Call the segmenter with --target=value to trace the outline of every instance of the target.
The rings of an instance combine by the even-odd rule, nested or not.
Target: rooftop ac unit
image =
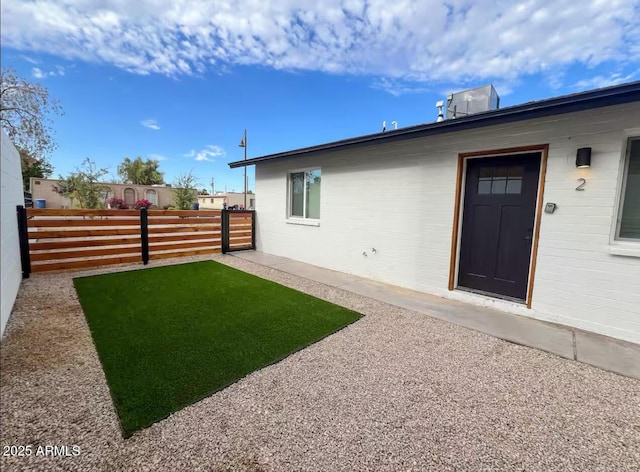
[[[498,109],[499,107],[499,97],[492,84],[448,95],[447,100],[446,119],[459,118],[481,112]]]

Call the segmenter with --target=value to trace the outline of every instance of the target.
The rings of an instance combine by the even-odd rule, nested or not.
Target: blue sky
[[[217,190],[242,190],[242,169],[229,170],[227,163],[244,157],[238,144],[246,127],[248,131],[248,157],[257,156],[378,131],[383,120],[398,122],[400,127],[433,121],[438,116],[434,104],[449,92],[494,83],[504,106],[640,79],[640,0],[584,1],[566,0],[544,1],[394,0],[282,0],[274,3],[261,0],[139,0],[133,3],[122,0],[3,0],[1,4],[1,66],[14,68],[22,77],[42,83],[61,104],[66,114],[53,118],[58,148],[51,157],[56,175],[69,173],[87,156],[116,176],[116,168],[125,156],[158,158],[167,182],[191,170],[208,190],[213,176]],[[253,169],[249,170],[249,188],[254,188]]]

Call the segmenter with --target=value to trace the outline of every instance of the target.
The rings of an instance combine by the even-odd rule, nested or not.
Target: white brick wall
[[[610,240],[626,136],[640,123],[640,104],[636,103],[406,141],[363,147],[326,154],[260,164],[256,167],[256,193],[261,195],[257,208],[257,247],[261,251],[434,294],[461,299],[525,315],[569,325],[630,341],[640,343],[640,242],[630,249],[638,258],[610,254]],[[532,309],[467,293],[447,291],[457,159],[458,153],[548,143],[550,147],[544,202],[556,202],[558,209],[555,214],[543,214]],[[286,223],[286,173],[290,169],[316,166],[322,168],[321,222],[319,227],[291,225]],[[593,148],[591,169],[575,169],[575,149],[588,146]],[[575,191],[580,176],[588,179],[584,192]]]
[[[16,210],[16,205],[24,205],[24,199],[20,158],[18,152],[3,130],[1,134],[0,156],[1,160],[1,177],[0,220],[1,238],[0,242],[1,262],[0,272],[1,282],[1,303],[0,333],[3,333],[14,303],[22,278]]]

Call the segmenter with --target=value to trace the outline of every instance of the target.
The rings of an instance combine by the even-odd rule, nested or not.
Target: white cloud
[[[617,64],[630,64],[640,60],[640,6],[637,0],[593,0],[582,2],[571,0],[495,0],[491,2],[472,0],[327,0],[281,0],[273,3],[260,0],[139,0],[135,2],[116,0],[42,0],[31,2],[20,0],[3,0],[2,45],[20,50],[57,55],[65,58],[107,63],[138,74],[180,75],[225,70],[232,65],[258,65],[287,70],[311,70],[344,74],[360,74],[419,82],[439,82],[460,83],[501,79],[508,81],[533,73],[552,74],[576,64],[591,67],[610,61]]]
[[[169,159],[165,156],[158,154],[149,154],[148,157],[150,159],[158,161],[165,161]]]
[[[619,72],[615,72],[608,75],[601,75],[579,81],[574,84],[572,88],[583,90],[588,89],[605,87],[631,81],[640,74],[640,69],[628,74],[624,74]]]
[[[205,161],[214,162],[216,157],[227,155],[225,151],[222,147],[215,145],[206,145],[202,150],[198,151],[193,149],[187,153],[183,154],[184,157],[193,158],[197,161]]]
[[[428,91],[428,87],[416,86],[415,83],[408,83],[405,81],[398,79],[389,79],[385,77],[382,77],[371,84],[371,88],[384,91],[396,96],[407,94],[423,93]]]
[[[32,74],[34,78],[39,79],[45,78],[48,75],[39,68],[35,67],[33,68],[32,69]]]
[[[39,65],[39,61],[29,56],[25,55],[20,55],[21,58],[25,60],[25,61],[35,65]]]
[[[32,76],[37,79],[43,79],[48,77],[59,76],[65,76],[65,70],[63,66],[56,65],[55,70],[45,71],[38,67],[32,67]]]
[[[141,121],[140,124],[145,127],[154,130],[158,130],[161,128],[160,127],[156,120],[152,119],[148,119]]]

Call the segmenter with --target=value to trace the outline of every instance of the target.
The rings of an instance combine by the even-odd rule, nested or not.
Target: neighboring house
[[[211,195],[198,195],[198,201],[200,209],[222,209],[224,204],[226,203],[227,207],[238,205],[239,208],[243,207],[245,202],[244,193],[230,192],[218,193]],[[247,209],[255,209],[255,201],[256,197],[255,194],[247,193],[246,197]]]
[[[1,289],[0,300],[0,335],[4,332],[7,322],[12,310],[22,279],[22,273],[16,207],[25,203],[24,198],[21,161],[18,151],[2,129],[0,138],[1,179],[0,246],[1,255],[0,266]]]
[[[587,330],[640,344],[640,81],[361,137],[229,163],[231,168],[256,165],[256,192],[261,195],[255,242],[260,251],[425,292]]]
[[[174,192],[170,185],[151,185],[147,186],[104,182],[99,184],[105,188],[102,194],[102,200],[106,208],[109,199],[113,197],[123,199],[128,206],[133,207],[136,201],[142,199],[146,199],[153,203],[151,208],[157,208],[161,209],[174,204]],[[72,202],[70,198],[64,197],[55,191],[59,181],[56,179],[44,179],[31,177],[30,182],[30,189],[34,203],[38,200],[45,200],[46,208],[72,208],[75,202]]]

